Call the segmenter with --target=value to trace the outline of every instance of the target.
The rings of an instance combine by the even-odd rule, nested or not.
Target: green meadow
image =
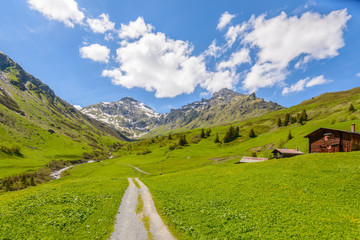
[[[320,127],[349,130],[352,122],[360,128],[359,88],[344,92],[325,94],[288,109],[272,112],[256,118],[211,127],[210,136],[201,139],[201,129],[178,129],[155,136],[150,134],[145,138],[138,141],[124,143],[111,153],[115,158],[96,163],[77,165],[66,173],[61,179],[29,187],[20,191],[0,192],[0,239],[107,239],[112,231],[116,213],[123,194],[128,185],[127,177],[140,177],[152,192],[156,206],[173,233],[180,239],[245,239],[264,238],[273,239],[302,238],[353,239],[360,238],[359,212],[360,152],[328,154],[308,154],[297,157],[250,164],[235,164],[244,156],[271,157],[271,151],[277,147],[299,148],[303,153],[308,153],[308,141],[304,136]],[[115,140],[108,136],[98,136],[85,126],[80,129],[61,128],[52,133],[40,127],[32,127],[25,121],[21,127],[23,135],[16,136],[17,130],[10,127],[1,127],[1,145],[10,150],[13,143],[18,144],[21,155],[0,151],[0,179],[13,175],[42,168],[52,160],[71,160],[84,158],[84,153],[100,150],[105,157]],[[286,114],[295,116],[305,110],[309,118],[301,123],[277,126],[278,119],[284,119]],[[239,127],[239,137],[226,144],[223,140],[230,126]],[[187,144],[179,146],[180,135],[185,135]],[[125,164],[138,167],[150,175],[140,173]],[[255,131],[256,137],[248,136],[251,129]],[[347,110],[352,102],[356,111]],[[221,143],[213,142],[218,134]],[[288,139],[289,131],[294,138]]]
[[[360,237],[360,194],[359,190],[360,182],[360,152],[350,153],[320,154],[311,154],[288,159],[272,160],[265,162],[246,164],[231,164],[211,165],[202,168],[142,179],[149,187],[153,195],[157,207],[167,223],[179,239],[287,239],[291,238],[302,239],[356,239]]]
[[[108,161],[78,165],[69,170],[67,174],[62,178],[33,187],[30,187],[19,191],[0,193],[0,239],[104,239],[108,238],[113,230],[113,226],[115,222],[115,217],[123,194],[128,185],[127,177],[132,176],[133,173],[132,168],[119,163],[115,160],[106,160]]]

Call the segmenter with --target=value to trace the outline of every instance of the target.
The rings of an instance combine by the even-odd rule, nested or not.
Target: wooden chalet
[[[355,131],[355,124],[351,124],[351,131],[346,131],[327,128],[320,128],[304,137],[309,138],[309,153],[337,152],[348,152],[356,150],[360,150],[360,133]]]
[[[300,151],[299,152],[297,148],[295,149],[281,149],[277,148],[279,149],[275,149],[272,151],[274,158],[285,158],[292,157],[298,155],[303,155],[304,153]]]

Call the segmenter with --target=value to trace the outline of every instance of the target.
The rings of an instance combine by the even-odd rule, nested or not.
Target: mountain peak
[[[127,96],[128,97],[124,97],[120,99],[120,101],[127,102],[134,102],[139,103],[139,101],[131,97]]]
[[[227,88],[224,88],[222,89],[217,92],[213,93],[212,98],[225,97],[229,97],[229,96],[233,97],[238,96],[243,96],[243,94],[236,92]]]

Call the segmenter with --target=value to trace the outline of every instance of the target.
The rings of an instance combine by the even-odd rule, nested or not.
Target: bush
[[[252,128],[249,132],[249,137],[252,138],[256,137],[256,135],[253,129]]]
[[[195,135],[195,137],[194,135],[190,141],[191,143],[195,144],[201,141],[201,137],[202,139],[201,135]]]
[[[0,151],[1,151],[7,154],[12,155],[22,156],[21,152],[19,151],[21,150],[20,146],[16,144],[13,144],[9,146],[4,145],[0,145]]]

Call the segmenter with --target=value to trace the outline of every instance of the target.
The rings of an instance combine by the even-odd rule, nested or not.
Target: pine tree
[[[200,136],[201,138],[205,138],[205,132],[203,128],[201,131],[201,135]]]
[[[214,141],[214,143],[219,143],[219,141],[220,143],[218,134],[217,132],[216,137]]]
[[[35,186],[36,185],[33,175],[30,180],[30,184],[31,186]]]
[[[286,114],[284,121],[284,126],[287,126],[289,122],[290,118],[290,114]]]
[[[303,110],[302,114],[301,115],[303,119],[303,121],[307,121],[308,120],[308,116],[306,112],[306,110]]]
[[[232,141],[233,139],[234,141],[234,129],[231,125],[228,131],[227,131],[223,140],[224,143],[227,143]]]
[[[240,135],[239,130],[240,132],[239,127],[235,127],[234,132],[234,139],[238,138]]]
[[[206,137],[209,137],[211,133],[211,129],[208,129],[206,132]]]
[[[355,110],[354,106],[353,105],[352,103],[351,105],[350,105],[348,110],[351,112],[354,112]]]
[[[289,131],[288,138],[288,140],[291,140],[293,137],[291,133],[291,131]]]
[[[253,129],[252,128],[249,132],[249,137],[253,138],[257,136],[256,135]]]
[[[277,126],[280,127],[282,126],[282,122],[280,118],[278,118]]]
[[[184,135],[180,135],[179,142],[177,143],[181,146],[186,146],[184,145],[188,144],[187,139],[186,141],[186,136]]]

